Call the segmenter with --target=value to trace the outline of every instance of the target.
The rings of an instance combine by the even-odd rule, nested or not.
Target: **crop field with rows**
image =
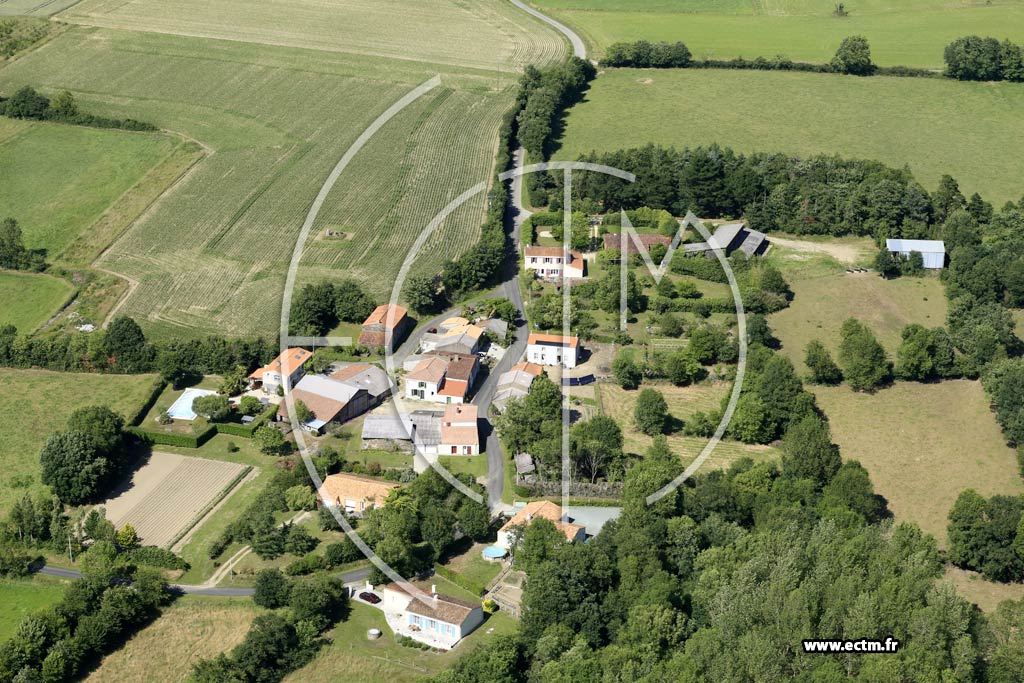
[[[310,239],[308,277],[345,272],[361,275],[381,297],[402,261],[394,253],[408,247],[434,214],[465,188],[489,178],[500,117],[511,104],[513,74],[329,51],[89,27],[73,27],[45,46],[0,70],[0,90],[31,83],[48,91],[67,88],[91,111],[146,120],[200,142],[208,156],[157,202],[107,251],[100,265],[133,281],[133,287],[119,312],[134,316],[150,334],[267,334],[274,330],[279,316],[286,267],[307,210],[333,166],[366,126],[400,97],[441,70],[442,84],[384,127],[356,159],[327,201],[320,226],[343,225],[353,238],[326,245]],[[436,268],[444,257],[460,254],[478,234],[485,198],[479,197],[440,231],[445,248],[434,248],[418,268]]]

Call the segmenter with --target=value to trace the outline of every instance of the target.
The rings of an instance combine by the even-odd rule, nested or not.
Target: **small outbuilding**
[[[945,267],[946,253],[943,240],[894,239],[886,239],[886,249],[891,253],[898,255],[904,259],[909,258],[911,253],[920,253],[923,261],[923,267],[927,269],[941,269]]]

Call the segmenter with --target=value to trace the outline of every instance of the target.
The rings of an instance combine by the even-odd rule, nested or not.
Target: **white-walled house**
[[[479,434],[477,421],[479,412],[474,404],[448,404],[442,418],[441,427],[441,442],[437,451],[439,455],[462,455],[471,456],[480,454]]]
[[[565,337],[558,335],[533,333],[529,335],[526,356],[528,362],[546,366],[560,366],[570,369],[576,367],[579,359],[580,344],[578,337],[571,336]]]
[[[448,364],[446,360],[440,357],[422,359],[405,377],[405,397],[411,399],[434,400],[443,384],[447,370]]]
[[[275,394],[283,383],[285,376],[289,379],[288,386],[293,388],[305,374],[305,364],[314,355],[309,351],[303,348],[296,347],[287,349],[267,365],[254,371],[248,378],[250,388],[254,388],[258,385],[262,386],[264,393]]]
[[[562,247],[528,246],[525,249],[524,264],[527,269],[535,271],[540,278],[553,280],[562,278],[563,270],[566,278],[585,278],[585,263],[580,253],[566,250]]]
[[[403,635],[436,648],[449,650],[483,623],[484,617],[481,605],[438,593],[432,586],[430,597],[425,602],[412,596],[396,584],[388,584],[381,592],[383,596],[382,607],[388,624],[396,634]]]

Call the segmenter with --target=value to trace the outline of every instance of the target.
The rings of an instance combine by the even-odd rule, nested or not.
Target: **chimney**
[[[437,596],[436,584],[431,584],[431,593],[434,598],[438,597]]]

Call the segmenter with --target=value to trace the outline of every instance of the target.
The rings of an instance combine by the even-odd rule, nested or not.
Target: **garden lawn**
[[[4,415],[4,427],[0,432],[0,514],[5,516],[12,503],[26,493],[43,490],[39,476],[38,453],[50,433],[65,429],[67,418],[75,409],[92,405],[105,405],[125,416],[131,415],[143,405],[150,395],[155,377],[151,375],[108,375],[1,368],[0,373],[0,414]]]
[[[1018,113],[1024,108],[1024,86],[1018,83],[965,83],[948,80],[881,77],[864,78],[825,74],[722,70],[608,69],[593,81],[584,102],[570,109],[562,149],[555,153],[556,160],[575,160],[580,153],[608,151],[653,143],[680,148],[717,143],[740,152],[781,152],[792,155],[836,154],[849,158],[874,159],[896,167],[907,165],[927,190],[934,191],[942,174],[954,176],[967,196],[976,191],[996,205],[1020,198],[1019,160],[1024,154],[1024,130]]]
[[[4,302],[0,310],[0,326],[13,325],[22,333],[31,333],[48,321],[69,298],[75,290],[68,282],[48,275],[23,273],[0,270],[0,301]]]
[[[0,207],[0,218],[13,217],[19,222],[27,248],[45,248],[51,261],[89,227],[117,199],[145,176],[148,171],[174,152],[180,141],[162,133],[142,133],[42,122],[17,122],[18,130],[0,140]]]
[[[958,495],[965,489],[973,488],[986,498],[995,494],[1019,495],[1024,491],[1014,450],[1006,446],[979,381],[952,380],[934,384],[899,382],[874,394],[852,392],[848,387],[811,387],[830,422],[834,441],[839,444],[844,460],[858,460],[869,472],[876,492],[884,497],[897,521],[913,522],[938,539],[941,547],[947,546],[947,515]]]
[[[14,579],[6,578],[0,579],[0,643],[13,636],[22,619],[26,616],[56,603],[61,599],[67,582],[56,578],[38,575],[28,578]]]
[[[599,55],[613,42],[627,40],[684,41],[697,58],[770,57],[781,54],[797,61],[828,62],[845,36],[862,35],[869,39],[874,62],[884,66],[901,65],[934,69],[943,69],[943,48],[957,37],[973,34],[1024,41],[1024,7],[1012,0],[859,0],[845,3],[849,17],[834,17],[835,0],[633,0],[626,2],[611,0],[531,0],[534,5],[577,28]]]
[[[900,342],[900,333],[906,324],[917,323],[929,328],[946,325],[947,302],[942,284],[937,277],[883,279],[875,273],[848,274],[844,273],[820,278],[795,280],[790,283],[794,293],[794,299],[788,308],[769,316],[769,326],[782,344],[782,353],[791,359],[799,373],[805,370],[803,361],[807,344],[814,339],[821,341],[835,356],[840,342],[840,330],[843,322],[850,317],[857,318],[871,329],[893,360]]]

